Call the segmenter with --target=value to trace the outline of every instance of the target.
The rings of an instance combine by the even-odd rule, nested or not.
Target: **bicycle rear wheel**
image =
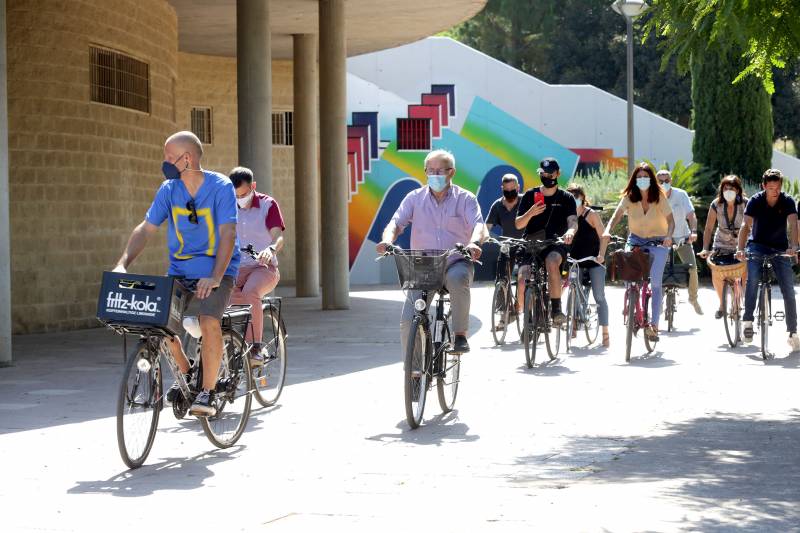
[[[583,317],[584,329],[588,345],[592,345],[597,340],[599,332],[599,313],[597,303],[590,304],[588,300],[588,288],[585,292],[586,299],[582,304],[585,316]]]
[[[551,306],[549,297],[548,296],[546,303],[540,304],[540,312],[543,316],[544,324],[546,324],[545,331],[545,341],[546,347],[550,360],[554,360],[557,356],[559,350],[560,344],[561,326],[554,325],[551,318]]]
[[[237,332],[230,330],[223,330],[222,335],[223,345],[222,358],[218,375],[216,389],[212,395],[216,411],[215,415],[200,418],[203,429],[209,440],[216,446],[220,448],[226,448],[235,444],[241,436],[246,426],[251,407],[252,397],[251,392],[253,388],[249,359],[244,353],[244,342],[242,338]]]
[[[285,382],[287,365],[286,330],[282,320],[278,320],[277,314],[272,306],[267,306],[263,312],[263,328],[262,339],[264,343],[261,351],[263,358],[263,365],[253,367],[251,371],[253,377],[255,398],[262,406],[267,407],[274,405],[280,396]]]
[[[538,309],[538,290],[534,287],[528,287],[525,291],[523,334],[522,342],[525,350],[526,364],[528,368],[533,368],[535,361],[536,351],[539,334],[539,327],[538,322],[540,319]]]
[[[627,305],[624,316],[626,324],[626,342],[625,361],[629,363],[631,355],[633,333],[635,325],[635,315],[636,301],[638,293],[631,285],[626,290],[626,305]]]
[[[427,363],[432,346],[428,333],[419,318],[415,318],[410,329],[404,362],[404,391],[406,418],[411,429],[416,429],[422,421],[428,387],[428,374]]]
[[[508,329],[510,289],[505,281],[498,281],[495,285],[492,303],[492,308],[491,325],[493,338],[496,345],[503,344]]]
[[[160,413],[163,406],[163,394],[160,360],[160,349],[162,342],[161,338],[149,341],[141,340],[134,349],[126,364],[121,382],[117,404],[117,440],[120,454],[123,461],[129,468],[134,469],[140,467],[146,459],[153,445]]]
[[[761,347],[762,359],[765,361],[771,358],[771,354],[769,348],[769,337],[768,333],[771,310],[770,304],[771,306],[769,291],[766,287],[762,285],[759,296],[759,334],[761,338]]]
[[[737,332],[737,314],[735,298],[732,283],[726,280],[723,286],[722,297],[723,321],[728,342],[731,347],[735,347],[738,341]]]
[[[645,324],[650,324],[650,305],[652,300],[650,296],[645,296],[644,299],[643,309],[644,321]],[[648,354],[654,352],[658,340],[651,340],[647,335],[645,330],[644,335],[645,346]]]
[[[442,411],[446,413],[451,411],[455,404],[460,376],[460,355],[455,355],[450,353],[448,348],[452,346],[449,327],[445,326],[443,329],[442,347],[442,353],[438,356],[442,358],[442,372],[437,378],[437,390],[439,403]]]

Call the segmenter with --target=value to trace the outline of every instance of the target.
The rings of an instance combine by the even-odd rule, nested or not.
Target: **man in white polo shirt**
[[[679,243],[677,254],[681,262],[690,266],[689,273],[689,301],[697,314],[702,315],[703,311],[697,299],[699,285],[695,254],[692,244],[697,238],[697,220],[694,209],[688,194],[683,190],[672,186],[671,174],[669,170],[663,169],[658,171],[656,177],[667,197],[674,217],[675,227],[673,234],[673,243]]]
[[[245,339],[253,344],[250,354],[251,365],[263,365],[263,358],[260,352],[262,347],[263,316],[261,312],[261,299],[276,287],[280,278],[277,256],[284,244],[283,233],[285,226],[279,206],[275,199],[265,194],[257,192],[253,174],[249,168],[237,167],[230,172],[229,177],[235,188],[238,207],[237,236],[241,247],[246,248],[251,243],[257,254],[257,260],[242,252],[239,272],[231,297],[231,303],[252,305],[252,320]]]

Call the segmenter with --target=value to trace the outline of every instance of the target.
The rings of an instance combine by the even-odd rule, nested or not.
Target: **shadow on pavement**
[[[797,480],[800,476],[800,464],[797,460],[797,443],[800,439],[800,413],[796,409],[789,419],[771,419],[722,413],[664,426],[657,436],[633,439],[627,438],[579,437],[566,444],[563,452],[549,455],[520,457],[517,461],[521,470],[516,480],[565,485],[572,483],[610,484],[668,482],[668,486],[657,491],[678,501],[686,511],[700,517],[695,520],[690,518],[675,524],[675,530],[714,532],[731,531],[795,531],[800,521]],[[709,509],[725,510],[718,513],[708,513]]]
[[[170,458],[154,464],[146,464],[137,470],[126,470],[108,479],[93,481],[80,481],[66,492],[70,494],[109,494],[122,497],[141,497],[150,495],[161,490],[191,490],[201,487],[206,479],[214,475],[209,466],[235,458],[246,446],[238,445],[224,450],[216,450],[188,458]]]
[[[0,435],[10,433],[116,416],[116,399],[123,368],[122,337],[103,327],[70,332],[16,336],[13,340],[14,366],[0,369]],[[362,290],[351,292],[350,310],[321,311],[321,298],[284,298],[282,311],[288,334],[287,386],[344,375],[400,362],[399,323],[402,304],[400,291]],[[476,316],[470,315],[470,332],[477,332],[483,324]],[[171,385],[172,377],[167,369],[163,378],[165,390]],[[129,335],[127,346],[129,354],[137,340]],[[168,407],[161,415],[172,416]]]
[[[432,445],[439,446],[455,442],[473,442],[479,440],[480,436],[475,434],[469,434],[469,425],[458,421],[458,409],[446,413],[442,413],[432,417],[423,419],[422,426],[412,431],[404,419],[395,426],[399,429],[399,433],[385,433],[367,437],[365,439],[384,443],[401,442],[422,445]]]

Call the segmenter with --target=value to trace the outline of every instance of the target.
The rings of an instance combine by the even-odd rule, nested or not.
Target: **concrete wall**
[[[213,120],[213,144],[204,146],[204,167],[227,174],[238,162],[238,149],[236,59],[223,57],[184,53],[180,51],[178,59],[177,122],[180,129],[190,129],[190,111],[192,107],[211,107]],[[274,146],[273,151],[273,194],[281,207],[287,227],[286,244],[280,255],[281,282],[294,281],[294,167],[292,147]],[[293,107],[292,61],[274,60],[272,64],[272,94],[274,111],[291,111]]]
[[[96,325],[95,314],[101,271],[114,265],[133,226],[141,221],[158,185],[164,138],[174,129],[174,83],[177,73],[177,21],[173,9],[164,0],[77,0],[68,2],[53,0],[7,0],[9,144],[12,270],[12,317],[14,333],[78,328]],[[90,44],[116,49],[150,64],[151,110],[150,114],[90,102]],[[163,238],[149,247],[136,263],[136,272],[163,272],[166,257]]]

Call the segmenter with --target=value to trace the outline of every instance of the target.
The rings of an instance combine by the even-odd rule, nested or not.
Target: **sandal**
[[[605,347],[609,347],[610,343],[609,334],[607,333],[603,333],[602,340],[602,346]]]

